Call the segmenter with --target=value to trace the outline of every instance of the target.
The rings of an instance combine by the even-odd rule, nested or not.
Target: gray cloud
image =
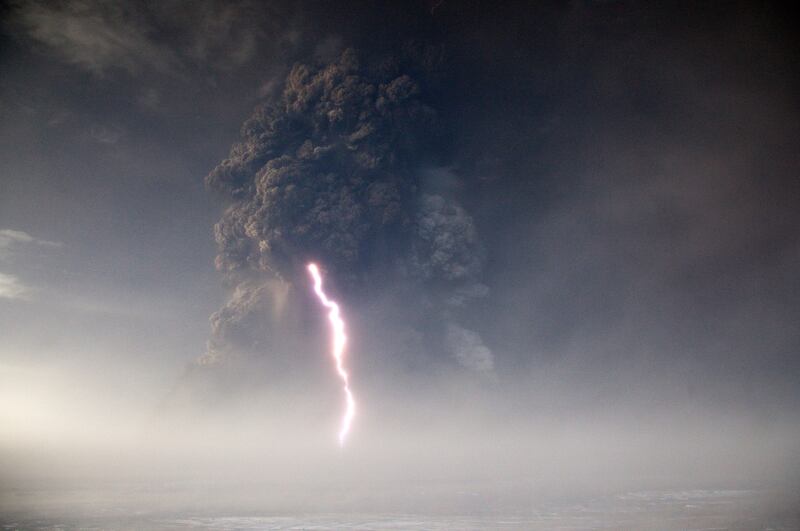
[[[161,97],[159,91],[151,87],[141,92],[137,97],[137,103],[143,107],[147,109],[154,110],[158,109],[161,102]]]
[[[436,195],[427,195],[422,197],[420,210],[417,216],[416,235],[413,246],[412,265],[416,273],[426,279],[437,278],[448,280],[470,280],[475,278],[482,268],[482,253],[472,218],[462,207],[455,202]]]
[[[477,372],[488,373],[492,372],[494,368],[494,357],[491,351],[484,343],[479,334],[473,331],[464,328],[454,323],[448,323],[446,330],[446,345],[448,350],[458,361],[462,365]]]
[[[187,69],[194,68],[204,71],[228,71],[242,66],[254,59],[269,37],[271,46],[290,43],[290,29],[277,27],[276,13],[286,8],[276,4],[269,6],[250,0],[227,2],[216,0],[189,2],[182,0],[169,0],[152,4],[117,2],[107,2],[100,0],[66,0],[59,2],[34,1],[21,4],[14,10],[12,23],[24,34],[61,59],[98,75],[105,75],[112,70],[122,70],[134,76],[147,72],[175,75],[185,73]]]
[[[185,54],[195,62],[199,64],[211,63],[215,67],[228,70],[238,67],[249,62],[257,52],[260,42],[268,35],[279,40],[282,38],[273,26],[275,21],[269,19],[269,8],[260,2],[249,1],[223,2],[216,0],[206,0],[191,3],[191,15],[185,12],[190,6],[185,2],[167,2],[167,9],[171,11],[182,11],[190,17],[195,29],[188,36]]]
[[[101,125],[96,124],[90,127],[89,132],[92,139],[102,144],[117,144],[124,134],[124,131],[118,127]]]
[[[30,36],[67,62],[75,64],[97,74],[109,69],[119,68],[135,74],[146,68],[161,71],[168,71],[175,67],[176,57],[171,51],[155,42],[152,37],[153,30],[142,15],[129,4],[82,0],[74,0],[65,2],[32,2],[25,4],[18,13],[19,20]]]
[[[478,283],[471,283],[460,287],[454,290],[451,296],[447,298],[446,302],[450,307],[457,308],[462,307],[472,301],[483,298],[489,295],[490,291],[489,287],[484,284]]]
[[[212,337],[209,341],[207,352],[198,360],[200,365],[212,365],[229,361],[231,357],[236,357],[255,341],[253,334],[261,328],[269,307],[273,300],[269,285],[264,283],[244,282],[237,285],[225,306],[211,316]]]

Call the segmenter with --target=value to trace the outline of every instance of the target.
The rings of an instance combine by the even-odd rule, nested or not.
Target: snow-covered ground
[[[656,530],[800,530],[800,510],[795,497],[786,492],[755,490],[703,490],[702,489],[629,492],[566,502],[553,501],[538,503],[533,499],[528,507],[502,510],[496,505],[488,511],[477,498],[471,515],[446,514],[336,513],[304,514],[209,514],[201,508],[194,512],[175,514],[163,511],[154,512],[109,507],[71,516],[54,514],[60,512],[51,508],[36,516],[17,514],[0,515],[0,529],[94,529],[113,530],[142,529],[165,530],[191,529],[226,530],[335,530],[347,529],[370,530],[514,529],[541,530],[641,529]]]

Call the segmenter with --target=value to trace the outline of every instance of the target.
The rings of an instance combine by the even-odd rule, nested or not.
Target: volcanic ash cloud
[[[427,306],[439,313],[443,337],[447,330],[462,330],[446,301],[458,293],[485,293],[478,280],[482,267],[481,247],[471,215],[453,198],[424,192],[423,169],[442,162],[439,119],[431,101],[426,77],[431,65],[410,55],[399,59],[362,61],[354,51],[346,50],[334,61],[323,66],[295,65],[287,76],[283,92],[260,105],[243,126],[241,140],[231,148],[230,155],[206,176],[207,186],[227,198],[229,205],[214,230],[218,251],[216,265],[234,289],[225,307],[212,317],[213,329],[208,351],[200,360],[203,365],[223,363],[234,351],[263,350],[266,346],[248,335],[251,322],[268,319],[263,308],[275,306],[275,286],[306,282],[303,266],[312,259],[323,265],[339,287],[351,294],[363,294],[395,279],[423,288],[418,291],[444,294]],[[449,341],[450,358],[469,368],[484,371],[491,366],[491,353],[475,332],[466,331],[472,342],[481,345],[481,356],[466,356]]]

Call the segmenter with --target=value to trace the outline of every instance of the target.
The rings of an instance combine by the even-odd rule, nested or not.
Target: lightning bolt
[[[342,382],[346,401],[346,406],[338,435],[339,445],[343,446],[355,415],[355,400],[349,386],[349,376],[344,366],[344,356],[347,339],[345,331],[345,324],[341,316],[339,305],[328,298],[324,291],[320,272],[316,264],[310,263],[307,268],[313,279],[315,293],[324,307],[328,309],[328,317],[332,331],[332,355],[335,361],[336,370]]]

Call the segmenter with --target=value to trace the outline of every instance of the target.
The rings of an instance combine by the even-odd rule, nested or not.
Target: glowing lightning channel
[[[342,419],[338,437],[340,446],[343,446],[345,438],[349,432],[355,413],[355,401],[349,386],[349,376],[344,367],[343,359],[347,337],[345,333],[345,324],[341,316],[340,308],[337,303],[329,299],[323,291],[321,275],[316,264],[311,263],[306,266],[314,281],[314,290],[321,303],[329,310],[328,316],[333,332],[332,354],[334,358],[337,372],[343,383],[343,387],[346,399],[346,409]]]

